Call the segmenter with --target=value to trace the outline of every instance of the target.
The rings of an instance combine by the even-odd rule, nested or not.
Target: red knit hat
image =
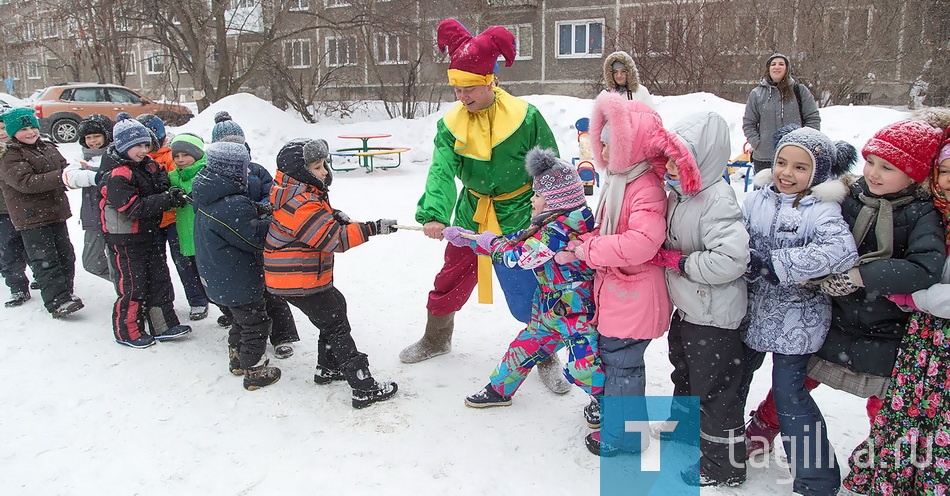
[[[918,183],[923,182],[929,175],[940,146],[943,136],[941,130],[919,120],[904,120],[884,127],[876,133],[866,144],[862,150],[865,160],[870,153],[886,160],[902,171]]]
[[[448,71],[449,82],[454,86],[467,86],[486,85],[492,82],[498,56],[504,56],[506,67],[511,67],[516,54],[514,35],[502,26],[491,26],[474,38],[465,27],[456,19],[445,19],[439,25],[437,31],[437,41],[440,51],[445,52],[447,47],[451,59]]]

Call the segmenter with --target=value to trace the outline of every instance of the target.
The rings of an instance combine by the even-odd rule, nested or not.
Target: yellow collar
[[[523,123],[527,113],[528,103],[511,95],[499,88],[494,88],[495,102],[487,108],[474,112],[469,112],[460,101],[443,118],[443,122],[456,139],[454,150],[458,155],[482,161],[490,161],[493,148],[513,134]]]

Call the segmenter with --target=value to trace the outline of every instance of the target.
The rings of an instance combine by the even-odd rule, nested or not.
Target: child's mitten
[[[379,220],[372,222],[375,228],[375,234],[384,235],[396,232],[397,229],[394,226],[399,223],[393,219],[379,219]]]
[[[566,264],[575,262],[579,260],[575,254],[571,251],[565,250],[557,252],[554,256],[554,261],[558,264]]]
[[[864,285],[857,268],[852,268],[847,273],[839,274],[833,274],[824,280],[821,285],[821,291],[831,296],[845,296],[853,293],[859,290]]]
[[[680,261],[683,257],[681,250],[672,250],[660,249],[654,257],[648,262],[657,266],[669,268],[675,271],[680,271]]]
[[[910,311],[919,310],[914,301],[911,294],[895,294],[893,295],[886,295],[886,298],[896,304],[903,309]]]
[[[492,252],[492,243],[499,235],[496,234],[489,231],[485,231],[478,235],[476,239],[476,245],[483,249],[484,251],[488,252]]]
[[[445,228],[442,232],[444,238],[451,244],[458,247],[465,247],[470,246],[471,242],[470,240],[463,237],[463,234],[474,235],[475,233],[469,230],[456,226],[451,226]]]
[[[274,209],[272,203],[264,201],[266,202],[255,202],[254,206],[257,213],[258,217],[263,217],[272,214]]]
[[[750,250],[750,256],[749,271],[753,279],[761,276],[771,284],[778,285],[780,282],[777,276],[769,253],[762,253],[756,250]]]

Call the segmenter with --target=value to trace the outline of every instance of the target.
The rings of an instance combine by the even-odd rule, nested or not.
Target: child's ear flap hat
[[[557,157],[553,150],[535,147],[526,154],[525,169],[533,179],[533,188],[534,192],[544,197],[547,204],[546,210],[550,211],[559,210],[571,210],[586,206],[586,201],[583,184],[574,165]]]
[[[918,183],[924,182],[931,172],[934,159],[938,154],[940,145],[943,139],[943,132],[927,123],[919,120],[904,120],[886,126],[874,134],[862,149],[862,154],[865,159],[870,155],[875,155],[886,160],[902,171]]]
[[[801,127],[794,124],[790,124],[781,128],[774,133],[773,138],[775,142],[775,154],[772,161],[777,160],[780,151],[787,146],[795,146],[802,149],[808,153],[814,165],[809,187],[814,187],[831,179],[835,179],[849,172],[851,167],[857,161],[857,151],[853,146],[844,141],[832,142],[830,138],[823,133],[810,127]]]
[[[285,144],[277,154],[277,169],[283,173],[298,181],[316,186],[324,190],[329,187],[332,182],[332,173],[327,165],[328,174],[326,180],[322,181],[312,174],[306,165],[324,158],[328,157],[328,143],[323,139],[313,140],[306,138],[296,138]]]

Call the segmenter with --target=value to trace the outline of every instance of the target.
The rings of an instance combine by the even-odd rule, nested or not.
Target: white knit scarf
[[[642,161],[633,166],[625,172],[617,173],[606,170],[604,183],[595,212],[595,223],[600,224],[600,235],[609,235],[615,233],[623,202],[624,193],[627,185],[652,169],[651,164],[647,161]]]

